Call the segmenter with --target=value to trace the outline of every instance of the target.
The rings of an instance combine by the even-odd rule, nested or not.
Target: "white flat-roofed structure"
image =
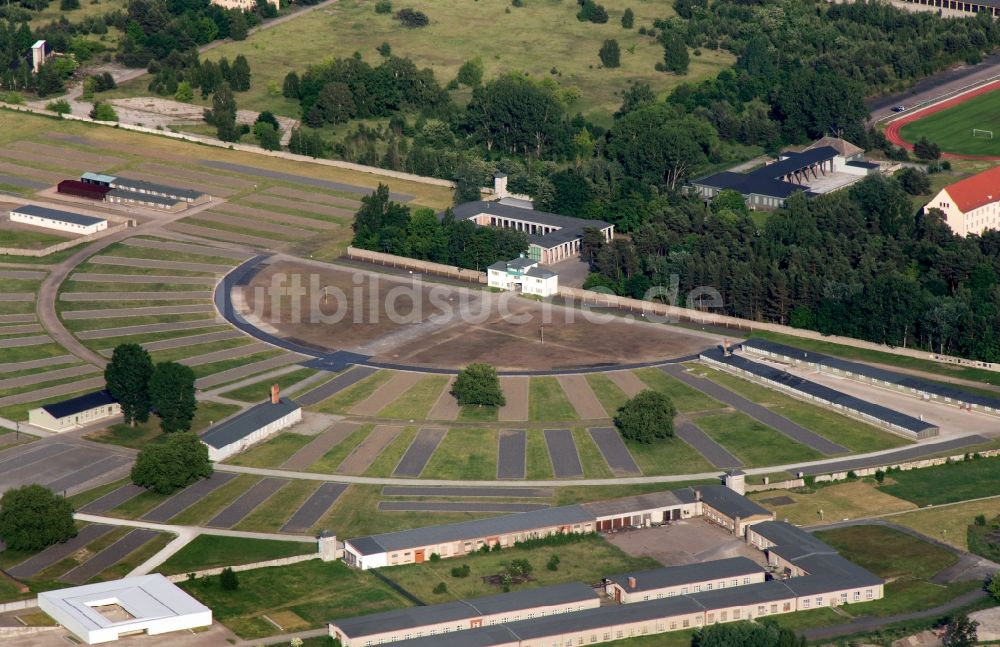
[[[10,210],[10,221],[34,226],[85,235],[93,234],[107,229],[108,224],[107,219],[34,205],[23,205]]]
[[[499,261],[488,267],[487,277],[488,286],[513,291],[544,297],[552,296],[558,293],[558,277],[556,273],[539,266],[538,261],[523,257],[509,261]]]
[[[125,635],[140,633],[154,635],[212,625],[212,611],[158,573],[45,592],[38,594],[38,604],[41,609],[87,645],[112,642]]]

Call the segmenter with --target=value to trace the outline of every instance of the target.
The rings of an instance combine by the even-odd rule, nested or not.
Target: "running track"
[[[995,81],[960,95],[913,112],[889,123],[885,130],[885,136],[891,142],[912,152],[913,146],[902,138],[899,133],[900,129],[907,124],[952,107],[973,98],[994,90],[1000,88],[1000,81]],[[995,160],[1000,159],[996,156],[966,155],[950,153],[942,153],[943,158],[979,160]]]

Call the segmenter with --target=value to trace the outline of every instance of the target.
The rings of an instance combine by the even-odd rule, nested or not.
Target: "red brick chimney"
[[[280,389],[278,384],[274,383],[271,387],[271,404],[280,404]]]
[[[628,576],[628,585],[629,589],[634,590],[636,589],[637,585],[637,581],[636,577],[632,576]]]

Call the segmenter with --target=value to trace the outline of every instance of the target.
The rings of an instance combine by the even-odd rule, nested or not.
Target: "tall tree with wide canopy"
[[[111,360],[105,369],[104,374],[107,392],[120,403],[125,422],[134,426],[136,422],[144,422],[148,420],[150,407],[149,382],[154,370],[153,363],[148,352],[138,344],[121,344],[114,349]]]
[[[8,490],[0,500],[0,536],[9,550],[36,551],[76,536],[77,532],[73,517],[73,507],[65,498],[38,484],[31,484]]]
[[[161,418],[161,428],[165,433],[190,430],[192,421],[197,408],[195,396],[195,373],[190,367],[173,362],[163,362],[157,364],[149,382],[149,392],[151,404]]]

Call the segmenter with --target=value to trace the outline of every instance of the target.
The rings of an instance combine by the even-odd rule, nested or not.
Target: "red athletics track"
[[[894,144],[912,151],[913,145],[906,141],[900,136],[899,131],[904,125],[962,103],[968,100],[996,89],[1000,88],[1000,81],[995,81],[957,96],[916,111],[891,122],[886,127],[884,133],[887,139]],[[942,158],[978,160],[996,160],[1000,158],[993,156],[967,155],[948,153],[942,153]]]

